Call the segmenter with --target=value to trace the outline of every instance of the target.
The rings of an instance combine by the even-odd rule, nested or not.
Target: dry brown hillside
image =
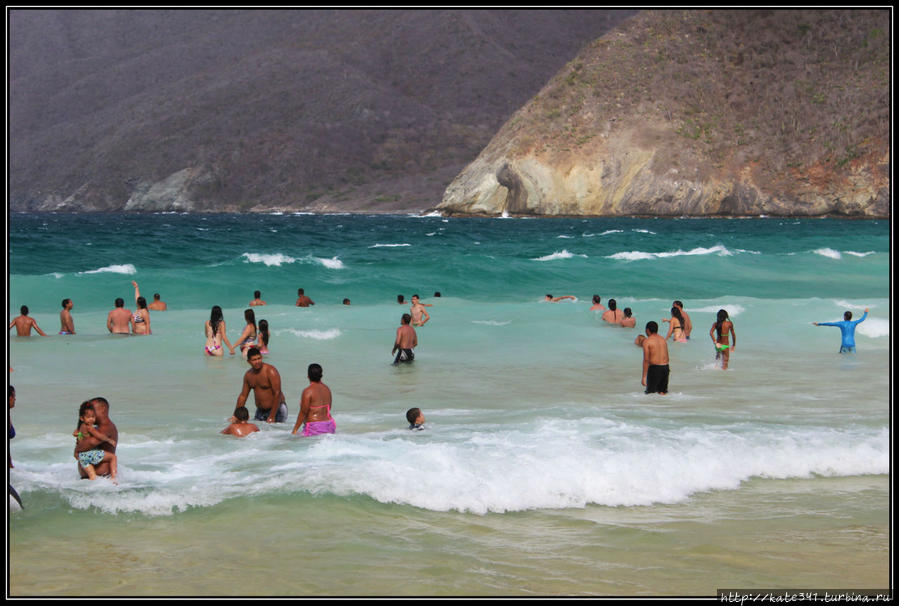
[[[886,10],[656,10],[643,12],[589,46],[508,122],[477,161],[449,187],[441,207],[449,212],[568,214],[820,214],[883,216],[889,215],[890,88],[890,12]]]
[[[124,9],[12,9],[8,10],[9,204],[12,209],[66,210],[263,210],[267,208],[354,210],[424,209],[437,203],[450,180],[485,147],[498,128],[582,48],[636,11],[578,10],[392,10]]]

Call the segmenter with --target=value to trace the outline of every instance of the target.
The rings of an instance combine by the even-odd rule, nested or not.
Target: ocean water
[[[9,381],[17,389],[10,479],[26,506],[8,515],[10,596],[712,596],[717,588],[876,588],[890,585],[890,222],[789,219],[475,219],[404,215],[121,215],[11,214],[9,224],[8,319],[24,304],[48,337],[8,337]],[[269,305],[254,309],[271,327],[269,363],[279,368],[291,418],[242,440],[221,436],[248,367],[240,355],[211,360],[202,354],[205,322],[213,305],[223,307],[229,338],[236,339],[255,289]],[[71,454],[78,404],[98,394],[108,398],[119,433],[119,483],[79,481]],[[640,384],[643,352],[632,343],[647,321],[668,318],[672,300],[682,300],[695,328],[690,343],[669,343],[672,370],[669,396],[645,395]],[[319,362],[333,394],[337,435],[312,438],[290,436],[308,363]],[[152,313],[149,337],[109,336],[104,322],[116,296],[134,309],[132,279],[148,299],[157,291],[170,310]],[[412,366],[392,367],[391,347],[403,311],[396,294],[431,304]],[[728,309],[738,335],[729,370],[717,369],[708,332],[720,308]],[[869,317],[857,327],[857,354],[839,355],[839,330],[811,325],[868,309]],[[633,310],[638,329],[606,326],[590,308],[593,293]],[[60,300],[71,297],[77,335],[58,336]],[[408,432],[404,412],[415,405],[425,412],[426,431]],[[316,306],[295,308],[296,290],[303,287]],[[576,301],[542,302],[547,294],[576,296]]]

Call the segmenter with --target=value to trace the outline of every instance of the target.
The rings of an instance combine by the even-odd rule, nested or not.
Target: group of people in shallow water
[[[243,437],[260,430],[251,420],[246,403],[252,390],[256,407],[254,421],[281,423],[287,420],[288,410],[278,370],[262,360],[267,353],[270,335],[267,320],[259,320],[258,325],[252,308],[267,305],[256,290],[245,312],[245,325],[234,345],[228,340],[222,307],[213,306],[205,328],[206,341],[204,355],[222,357],[225,345],[233,356],[238,348],[249,365],[232,416],[222,434]],[[117,477],[116,447],[118,436],[117,428],[109,417],[109,403],[102,396],[82,402],[78,412],[78,423],[73,435],[76,439],[74,455],[82,478],[94,479],[99,475],[108,475],[114,483]],[[659,334],[659,325],[654,321],[647,322],[644,334],[635,338],[635,344],[643,349],[643,369],[641,383],[647,393],[667,394],[670,375],[668,341],[688,343],[694,326],[681,301],[673,301],[669,317],[661,320],[670,325],[665,338]],[[331,415],[332,399],[330,388],[322,382],[323,368],[314,362],[307,369],[309,384],[301,394],[300,407],[292,434],[303,428],[302,436],[336,433],[336,423]],[[138,284],[132,281],[137,309],[133,314],[125,308],[121,298],[116,299],[116,308],[109,313],[107,324],[110,333],[120,334],[151,334],[149,309],[166,310],[167,306],[157,293],[149,306],[140,293]],[[395,355],[394,365],[413,362],[418,340],[414,326],[424,326],[431,318],[425,308],[433,305],[422,303],[418,294],[412,296],[410,312],[402,315],[391,355]],[[720,309],[709,334],[722,369],[727,369],[731,352],[735,350],[736,340],[734,325],[725,309]],[[601,319],[609,324],[632,328],[637,324],[630,308],[619,310],[615,299],[608,299],[608,308],[602,305],[600,295],[593,295],[591,311],[602,312]],[[862,318],[852,322],[852,312],[846,311],[842,322],[812,323],[816,326],[838,326],[842,333],[841,353],[855,352],[854,332],[857,325],[867,318],[868,308]],[[29,336],[32,330],[43,336],[47,336],[28,315],[28,307],[22,306],[20,315],[10,323],[9,328],[16,327],[18,336]],[[60,334],[75,334],[71,299],[63,299]],[[425,419],[419,408],[407,410],[408,429],[422,429]],[[307,307],[316,304],[299,288],[296,306]],[[557,297],[547,294],[544,300],[550,302],[578,299],[570,295]],[[15,389],[10,385],[10,409],[15,405]],[[399,294],[396,302],[405,305],[405,298]],[[10,419],[10,438],[15,435]]]

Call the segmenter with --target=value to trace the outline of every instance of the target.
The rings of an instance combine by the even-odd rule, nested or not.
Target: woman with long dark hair
[[[720,359],[722,362],[722,369],[728,369],[729,356],[735,347],[736,341],[736,337],[733,324],[729,319],[728,312],[722,308],[717,314],[717,319],[711,328],[709,334],[716,348],[716,360]],[[730,341],[729,336],[733,337],[732,342]]]
[[[684,326],[685,326],[685,321],[679,308],[674,305],[671,309],[671,316],[669,330],[666,336],[666,341],[673,336],[674,341],[683,343],[687,342]]]
[[[258,325],[258,347],[261,353],[265,355],[269,353],[267,349],[270,335],[268,322],[264,319],[260,319]]]
[[[245,310],[245,318],[246,324],[240,336],[234,345],[240,348],[243,356],[246,357],[246,352],[252,347],[257,347],[257,334],[258,332],[255,318],[255,314],[253,310],[249,308]]]
[[[235,353],[234,348],[229,341],[226,335],[226,326],[221,307],[216,305],[212,307],[210,318],[205,324],[205,332],[207,340],[204,349],[205,354],[211,356],[223,356],[222,342],[226,345],[232,355]]]

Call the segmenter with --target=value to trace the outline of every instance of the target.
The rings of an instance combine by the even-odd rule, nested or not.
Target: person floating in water
[[[413,430],[424,430],[423,426],[426,420],[420,408],[411,408],[406,413],[406,419],[410,424],[408,429]]]
[[[576,297],[571,295],[567,295],[555,297],[551,294],[546,294],[543,301],[550,302],[557,302],[568,299],[576,301]]]
[[[226,435],[232,435],[238,437],[245,437],[251,433],[258,432],[259,428],[253,423],[249,422],[249,411],[244,405],[235,409],[233,415],[230,420],[230,424],[219,433]]]
[[[852,322],[852,312],[847,310],[844,314],[844,320],[836,322],[825,322],[821,323],[815,322],[811,323],[816,326],[835,326],[840,327],[842,338],[840,353],[845,353],[849,352],[853,353],[856,351],[855,338],[855,330],[857,325],[865,320],[868,314],[868,308],[865,308],[863,316],[858,320]]]

